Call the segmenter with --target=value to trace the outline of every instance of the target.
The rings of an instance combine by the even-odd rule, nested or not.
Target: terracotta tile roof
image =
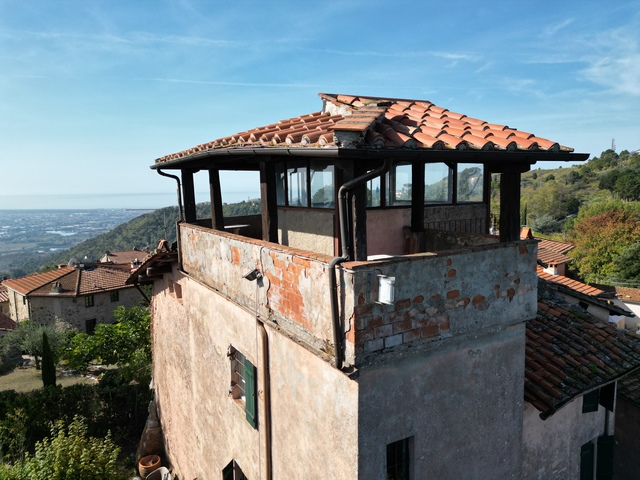
[[[552,275],[545,272],[542,268],[538,266],[537,271],[538,278],[551,283],[557,284],[579,293],[586,295],[595,297],[604,293],[604,291],[561,275]]]
[[[14,290],[23,295],[28,295],[33,291],[51,283],[65,276],[74,271],[73,267],[66,267],[42,273],[35,273],[15,279],[4,280],[3,285]]]
[[[571,153],[574,149],[562,146],[556,142],[505,126],[466,116],[435,105],[428,101],[326,94],[320,93],[325,107],[321,110],[231,135],[196,146],[192,148],[156,159],[156,163],[188,158],[192,156],[217,150],[240,149],[252,150],[279,147],[308,149],[313,148],[397,149],[422,150],[533,151]]]
[[[621,287],[615,287],[615,291],[616,295],[621,301],[625,302],[629,302],[640,303],[640,289],[635,288]]]
[[[639,407],[640,407],[640,369],[624,377],[618,384],[616,393],[623,398]]]
[[[15,330],[17,327],[17,323],[13,320],[7,315],[1,312],[0,313],[0,330],[5,330],[3,331],[11,330]]]
[[[100,263],[125,264],[130,264],[136,260],[141,261],[149,252],[141,250],[134,249],[134,250],[121,251],[113,252],[108,251],[100,258]]]
[[[560,253],[555,252],[539,246],[537,255],[537,259],[541,262],[547,265],[555,265],[567,263],[572,259]]]
[[[586,312],[573,313],[569,310],[572,306],[549,300],[540,300],[536,318],[527,323],[526,332],[525,376],[525,399],[539,410],[541,419],[546,419],[564,405],[583,394],[617,380],[640,366],[640,339],[632,334],[600,321]]]
[[[128,287],[125,283],[129,275],[129,269],[112,268],[97,264],[95,267],[81,268],[68,267],[39,274],[33,274],[22,278],[5,281],[6,285],[24,295],[31,296],[60,296],[73,297],[120,289]]]
[[[7,289],[5,285],[0,284],[0,303],[7,302],[9,299]]]
[[[570,243],[557,241],[548,239],[539,239],[540,241],[538,245],[538,248],[561,254],[565,254],[576,247]]]

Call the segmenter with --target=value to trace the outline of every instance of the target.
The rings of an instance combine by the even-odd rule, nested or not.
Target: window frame
[[[413,478],[412,471],[412,461],[413,437],[407,437],[400,440],[386,444],[386,463],[385,467],[387,480],[410,480]]]
[[[227,355],[230,360],[230,381],[229,396],[239,405],[244,409],[247,422],[256,430],[258,425],[257,420],[258,413],[257,396],[257,369],[247,358],[243,353],[239,351],[232,345],[230,344]]]
[[[112,290],[110,293],[110,301],[113,302],[118,302],[119,300],[119,290]]]
[[[336,206],[336,173],[335,164],[329,161],[304,159],[299,160],[276,162],[275,167],[276,195],[276,203],[278,207],[282,207],[300,209],[309,209],[327,211],[335,210]],[[313,206],[313,172],[326,170],[328,167],[331,171],[332,183],[330,184],[332,201],[326,206]],[[304,178],[305,180],[304,189],[304,204],[296,205],[291,205],[291,176],[290,169],[298,169],[305,168]],[[323,186],[325,189],[328,185]]]
[[[87,308],[94,307],[95,305],[95,299],[93,294],[89,295],[86,295],[84,299],[85,301],[85,307]]]

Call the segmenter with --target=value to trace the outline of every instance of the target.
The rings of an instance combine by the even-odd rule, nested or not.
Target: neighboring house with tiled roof
[[[9,315],[16,321],[29,320],[43,324],[51,324],[57,321],[65,322],[82,332],[92,332],[96,324],[113,322],[112,311],[121,304],[127,307],[139,305],[143,298],[137,288],[124,284],[129,275],[128,271],[97,264],[61,268],[42,273],[37,273],[14,279],[4,281],[9,297]]]
[[[538,262],[545,272],[551,275],[557,275],[564,276],[567,272],[567,265],[572,259],[565,254],[576,247],[570,243],[540,238],[536,238],[538,241]],[[520,236],[521,239],[534,239],[533,233],[530,227],[521,227]]]
[[[616,382],[640,368],[640,339],[573,306],[559,300],[540,300],[536,318],[528,322],[526,332],[524,442],[524,479],[594,478],[581,471],[581,461],[595,468],[599,478],[609,478],[613,467],[614,429]]]
[[[9,299],[7,291],[6,286],[3,285],[1,281],[0,282],[0,313],[8,313],[9,311]]]
[[[127,266],[132,269],[140,265],[140,262],[146,257],[149,252],[145,250],[135,248],[131,250],[121,251],[106,251],[98,261],[98,263],[105,264]]]
[[[6,314],[0,311],[0,337],[11,331],[17,329],[17,323]]]
[[[405,478],[426,473],[435,478],[522,478],[523,402],[526,321],[535,318],[537,305],[536,240],[520,240],[520,176],[538,161],[586,161],[587,154],[576,154],[556,141],[451,111],[427,101],[321,94],[322,110],[220,138],[158,159],[151,168],[179,183],[179,211],[176,252],[158,252],[131,275],[132,282],[153,282],[153,384],[169,461],[180,478],[208,478],[218,474],[270,479],[318,478],[349,479]],[[220,170],[254,171],[260,174],[261,214],[240,219],[223,215]],[[490,182],[492,175],[500,175],[499,237],[490,235]],[[212,204],[209,218],[198,218],[194,184],[205,176]]]

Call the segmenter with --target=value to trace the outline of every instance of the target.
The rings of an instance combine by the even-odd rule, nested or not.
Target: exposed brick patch
[[[430,297],[430,299],[434,301],[438,301],[440,300],[440,296],[441,295],[437,294]]]
[[[507,291],[507,295],[509,299],[509,303],[510,302],[513,300],[513,296],[514,298],[516,292],[515,291],[513,288],[509,288]]]
[[[456,269],[450,269],[449,271],[448,269],[447,276],[448,278],[452,278],[456,276],[457,274],[457,273]]]
[[[426,326],[421,329],[421,334],[423,338],[430,338],[434,337],[438,335],[439,331],[438,325],[430,325]]]
[[[377,338],[372,340],[371,340],[364,343],[364,351],[369,353],[382,350],[384,347],[384,339],[382,338]]]
[[[517,278],[512,282],[517,285],[520,284],[521,281],[520,278]]]
[[[496,299],[500,298],[500,285],[494,285],[494,290]]]
[[[447,292],[446,296],[448,300],[451,300],[456,298],[459,297],[460,293],[460,291],[458,290],[452,290]]]
[[[412,329],[412,323],[411,319],[407,319],[393,324],[393,333],[403,333]]]
[[[446,266],[451,266],[452,264],[452,259],[450,258],[449,257],[446,261]]]
[[[357,304],[359,305],[363,305],[365,303],[365,299],[363,295],[359,295],[358,297]]]
[[[365,315],[369,315],[372,313],[373,309],[373,304],[369,303],[370,304],[365,304],[356,306],[354,310],[354,313],[358,316]]]
[[[384,341],[385,348],[389,348],[402,344],[403,339],[403,335],[402,334],[399,334],[391,336],[385,338]]]
[[[421,335],[420,329],[414,329],[403,333],[402,337],[403,339],[403,343],[407,343],[415,341],[420,339]]]
[[[393,325],[389,324],[388,324],[377,327],[376,327],[374,331],[374,336],[377,338],[386,337],[393,334]]]
[[[422,303],[424,300],[424,296],[420,295],[418,295],[413,299],[413,303]]]
[[[525,254],[529,253],[528,249],[526,244],[520,244],[519,247],[519,253],[521,254]]]
[[[401,309],[408,308],[411,304],[411,300],[409,299],[402,299],[397,301],[396,301],[394,305],[396,309]]]
[[[232,263],[235,265],[239,265],[241,262],[241,253],[239,248],[231,245],[230,249],[232,254]]]
[[[474,296],[472,300],[472,305],[477,307],[478,306],[483,303],[486,299],[483,295],[479,294],[475,296]]]

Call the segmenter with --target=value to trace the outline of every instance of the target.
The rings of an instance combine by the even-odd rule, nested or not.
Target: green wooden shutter
[[[246,417],[247,420],[253,428],[257,428],[257,407],[256,384],[256,367],[253,365],[245,358],[244,366],[245,368],[245,397],[246,403],[245,407]]]
[[[596,478],[598,480],[609,480],[613,478],[613,465],[614,443],[614,436],[602,436],[598,438],[597,447],[597,455]]]
[[[594,412],[598,410],[599,400],[599,389],[597,389],[588,393],[583,396],[583,402],[582,413]]]
[[[232,460],[222,471],[222,476],[223,480],[233,480],[234,468],[234,461]]]
[[[591,441],[581,446],[580,461],[580,480],[593,480],[594,470],[594,460],[595,446]]]
[[[613,413],[614,410],[616,383],[614,382],[604,386],[600,390],[599,403],[604,407]]]

